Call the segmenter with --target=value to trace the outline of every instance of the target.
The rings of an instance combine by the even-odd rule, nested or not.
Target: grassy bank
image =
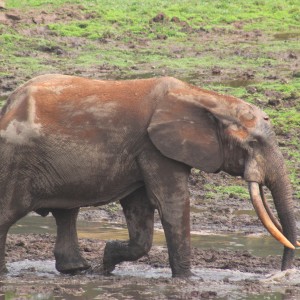
[[[74,51],[63,39],[49,38],[36,34],[29,36],[21,33],[11,28],[1,28],[2,33],[1,37],[2,51],[4,57],[22,49],[27,49],[34,53],[44,46],[50,48],[60,47],[63,51],[68,52],[69,57],[57,57],[61,62],[61,66],[86,68],[103,62],[113,69],[116,74],[119,68],[128,73],[136,74],[136,65],[143,66],[147,69],[167,70],[171,73],[183,73],[183,77],[192,77],[199,69],[210,68],[215,64],[234,74],[234,66],[245,69],[259,67],[266,64],[271,64],[275,68],[280,67],[280,63],[274,55],[291,49],[299,50],[300,46],[296,39],[289,39],[288,45],[284,36],[274,37],[278,34],[294,33],[296,37],[300,35],[300,10],[299,1],[249,1],[245,4],[241,4],[237,1],[198,1],[194,0],[184,1],[135,1],[131,0],[101,1],[69,1],[59,0],[53,1],[31,0],[19,1],[9,0],[6,7],[20,9],[25,12],[33,9],[37,12],[33,17],[33,21],[43,23],[43,18],[53,37],[78,38],[84,40],[84,44],[79,51]],[[248,45],[246,36],[243,40],[231,41],[226,38],[228,32],[237,32],[241,29],[245,34],[260,31],[268,35],[269,41]],[[13,65],[24,62],[25,68],[31,67],[34,73],[41,67],[52,71],[51,66],[44,66],[44,62],[40,57],[20,58],[19,54],[7,58]],[[234,51],[236,47],[232,42],[238,43],[240,51],[246,51],[251,46],[251,56],[246,57]],[[35,28],[34,23],[22,25],[24,31]],[[209,38],[203,42],[202,37],[212,32],[216,33],[214,38]],[[214,48],[223,49],[223,55],[216,57]],[[48,17],[54,14],[56,18]],[[15,49],[16,45],[22,46]]]
[[[292,180],[296,191],[296,196],[300,198],[300,143],[300,72],[299,68],[300,48],[300,0],[250,0],[245,2],[237,1],[211,1],[181,0],[167,1],[147,0],[143,1],[125,0],[104,1],[28,0],[21,1],[9,0],[5,2],[7,10],[2,12],[3,17],[0,21],[0,79],[2,83],[0,93],[0,97],[8,93],[19,84],[38,74],[53,72],[109,79],[118,79],[170,75],[213,90],[238,96],[263,108],[272,118],[280,143],[288,162]]]

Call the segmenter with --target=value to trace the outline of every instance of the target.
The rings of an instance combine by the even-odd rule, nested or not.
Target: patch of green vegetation
[[[2,107],[5,102],[7,97],[0,97],[0,107]]]
[[[121,209],[119,204],[116,202],[111,202],[113,203],[108,203],[105,208],[105,210],[112,214],[116,213],[117,212]]]
[[[276,64],[276,59],[259,53],[255,56],[243,56],[230,52],[233,45],[221,39],[213,42],[208,41],[205,45],[194,45],[189,41],[189,37],[201,34],[206,30],[214,27],[233,28],[233,23],[239,21],[252,26],[267,24],[271,21],[282,24],[281,16],[283,17],[287,26],[294,24],[294,20],[297,16],[297,9],[296,0],[283,1],[258,1],[252,0],[242,5],[237,1],[217,1],[175,0],[171,2],[166,0],[143,1],[143,5],[137,0],[118,0],[112,1],[96,0],[92,1],[60,0],[51,1],[39,0],[26,0],[22,1],[6,0],[7,7],[21,8],[40,7],[49,11],[65,4],[80,4],[79,13],[92,15],[91,18],[68,21],[63,19],[47,26],[56,35],[64,37],[79,37],[95,41],[106,39],[112,39],[125,42],[147,38],[152,40],[150,47],[141,48],[138,52],[132,49],[124,55],[119,51],[112,51],[104,46],[99,46],[97,51],[101,51],[112,65],[128,67],[133,66],[132,59],[139,63],[143,61],[156,67],[171,70],[171,73],[176,74],[176,70],[183,70],[188,73],[199,68],[210,67],[217,62],[220,67],[228,70],[238,66],[245,69],[254,68],[266,64]],[[203,55],[197,56],[174,57],[167,46],[175,42],[182,47],[192,47],[200,53],[204,51]],[[97,59],[93,60],[87,49],[82,49],[82,53],[74,60],[85,65],[98,63]],[[222,48],[227,55],[217,57],[209,50],[214,47]],[[164,45],[157,52],[153,50],[157,44]],[[159,13],[162,17],[158,21],[152,21]],[[274,23],[272,28],[265,26],[265,31],[274,30]],[[250,46],[246,43],[240,45],[241,49]],[[251,45],[252,49],[256,47],[257,51],[262,50],[256,45]],[[275,14],[280,8],[280,14]],[[159,37],[163,40],[155,40]]]
[[[46,64],[49,65],[45,68],[52,69],[50,65],[45,61],[37,56],[36,52],[40,51],[41,47],[48,45],[48,47],[55,45],[53,42],[38,38],[31,38],[21,35],[17,33],[8,33],[0,35],[0,42],[1,46],[0,53],[0,62],[4,63],[1,65],[7,67],[1,70],[2,75],[10,74],[18,69],[22,65],[22,72],[26,76],[31,76],[31,74],[37,73],[44,69]],[[3,71],[6,69],[8,71]]]
[[[266,30],[276,31],[287,32],[293,27],[299,29],[300,13],[299,1],[272,1],[264,0],[262,1],[255,1],[257,4],[256,19],[253,15],[253,22],[250,22],[245,28],[249,30],[255,29]],[[283,20],[287,20],[287,22],[283,22]]]
[[[292,185],[294,188],[294,193],[297,199],[300,199],[300,179],[298,171],[300,167],[300,146],[298,141],[295,149],[289,148],[291,147],[286,147],[284,151],[288,154],[289,158],[287,161],[287,165]]]
[[[300,32],[300,9],[299,0],[253,0],[245,1],[205,0],[201,1],[195,0],[145,0],[141,2],[136,0],[22,0],[6,0],[7,8],[21,8],[24,12],[34,9],[57,13],[57,8],[74,4],[80,17],[75,16],[72,20],[61,17],[56,23],[46,24],[46,28],[51,34],[51,40],[44,39],[42,34],[36,35],[22,33],[45,25],[27,23],[16,26],[0,25],[0,76],[12,75],[16,72],[21,73],[25,77],[32,77],[40,72],[49,72],[56,71],[68,74],[92,69],[97,78],[102,70],[109,70],[109,78],[131,78],[152,75],[171,75],[206,88],[233,95],[263,107],[270,116],[277,132],[285,134],[290,133],[294,148],[282,149],[291,156],[290,168],[293,185],[299,185],[299,171],[292,166],[300,163],[300,158],[296,153],[299,148],[300,108],[300,75],[295,70],[294,75],[286,62],[299,57],[300,45],[298,39]],[[280,105],[274,107],[269,105],[268,91],[281,93]],[[218,79],[218,75],[212,78],[211,70],[216,65],[230,79]],[[229,194],[244,193],[233,187],[219,190],[216,186],[213,192]],[[46,51],[58,47],[64,51],[64,55],[59,55],[54,51]],[[257,40],[253,37],[248,41],[247,34],[257,33]],[[253,71],[253,78],[242,77],[249,71]],[[249,93],[247,87],[252,87],[257,91]],[[72,46],[72,40],[77,41],[78,46]],[[161,19],[153,20],[159,14]],[[268,79],[273,74],[276,79]]]
[[[35,7],[47,5],[51,5],[60,6],[67,2],[78,3],[79,5],[81,1],[77,0],[72,1],[64,0],[54,0],[56,1],[50,0],[21,0],[23,1],[17,0],[7,0],[6,2],[5,0],[6,6],[6,7],[11,8],[22,8]]]
[[[113,31],[118,32],[120,36],[125,32],[132,32],[130,33],[151,37],[155,34],[164,34],[170,37],[184,36],[189,34],[180,31],[174,22],[168,21],[175,16],[192,28],[197,28],[202,27],[208,29],[216,26],[231,27],[234,22],[245,22],[247,30],[260,29],[270,31],[278,30],[282,31],[289,30],[291,26],[299,29],[300,11],[298,0],[282,1],[277,0],[271,1],[257,1],[253,0],[241,5],[239,1],[229,1],[221,0],[219,1],[175,0],[171,2],[166,0],[160,1],[156,0],[148,1],[143,1],[142,5],[136,0],[124,0],[106,1],[102,0],[86,1],[79,1],[75,0],[71,1],[63,0],[50,1],[40,0],[26,0],[22,1],[8,0],[6,6],[18,8],[23,7],[50,6],[60,6],[66,3],[70,3],[79,4],[87,10],[97,12],[99,16],[96,20],[92,19],[84,22],[78,21],[67,23],[50,25],[51,29],[56,31],[63,35],[72,36],[81,36],[93,38],[97,38],[97,33],[101,33],[114,25]],[[149,21],[156,15],[162,12],[166,17],[161,24],[149,24]]]
[[[69,23],[67,25],[57,24],[52,24],[48,25],[49,29],[50,29],[58,33],[59,35],[64,36],[80,37],[84,37],[92,39],[100,39],[104,38],[113,37],[117,34],[118,31],[113,29],[114,28],[110,28],[110,25],[105,25],[98,22],[84,21],[77,21]]]
[[[292,40],[292,39],[287,42],[283,39],[284,40],[276,40],[274,36],[272,41],[271,39],[268,43],[261,43],[256,46],[260,49],[257,50],[260,52],[265,53],[265,56],[271,58],[271,60],[274,55],[275,54],[293,50],[298,52],[300,49],[300,45],[298,40]],[[278,61],[277,64],[279,65],[283,62]],[[298,33],[300,37],[300,28]]]
[[[276,111],[271,109],[266,109],[264,110],[268,113],[272,120],[273,125],[278,128],[284,133],[287,133],[291,131],[291,130],[298,129],[300,128],[300,115],[299,111],[294,108],[289,109],[285,109],[281,108],[280,111]]]
[[[248,199],[249,197],[249,193],[247,188],[243,186],[238,185],[226,186],[218,186],[207,184],[203,188],[208,191],[205,193],[205,197],[208,198],[215,198],[216,193],[217,194],[227,198],[235,198]]]

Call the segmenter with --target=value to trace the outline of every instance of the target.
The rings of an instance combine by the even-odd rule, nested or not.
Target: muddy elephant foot
[[[56,269],[60,272],[64,274],[74,274],[79,272],[84,271],[90,268],[90,266],[84,258],[80,256],[81,255],[75,257],[63,255],[59,255],[55,254],[56,262]]]
[[[124,248],[124,242],[114,241],[109,241],[108,243],[107,241],[104,251],[103,262],[102,269],[103,275],[110,275],[113,270],[114,270],[116,265],[122,261],[124,261],[121,259],[122,253],[122,248]]]
[[[175,273],[172,274],[172,277],[179,278],[186,278],[190,277],[195,276],[195,274],[189,270],[184,271]]]
[[[109,276],[113,276],[112,271],[108,272],[110,271],[106,270],[104,272],[103,263],[99,263],[101,264],[93,264],[86,272],[86,274],[93,275]]]
[[[114,270],[116,265],[124,261],[134,261],[138,259],[147,253],[148,251],[144,249],[144,248],[137,245],[132,245],[131,243],[130,245],[128,241],[111,241],[107,242],[105,247],[103,259],[103,273],[104,275],[108,275]]]

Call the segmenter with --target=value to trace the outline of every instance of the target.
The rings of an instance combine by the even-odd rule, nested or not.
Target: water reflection
[[[228,250],[246,250],[252,253],[253,255],[265,257],[269,255],[282,255],[282,247],[275,239],[268,235],[246,235],[240,232],[227,234],[217,235],[210,232],[192,232],[191,236],[192,246],[202,249],[212,249],[210,248]],[[98,222],[78,221],[78,234],[79,238],[90,238],[102,240],[109,240],[113,239],[126,240],[128,239],[128,232],[126,227],[119,224],[116,224],[104,222]],[[10,229],[9,233],[16,233],[20,234],[35,233],[35,234],[48,233],[55,234],[56,230],[55,222],[53,217],[47,217],[43,218],[39,216],[31,215],[22,219]],[[166,245],[164,234],[162,230],[156,230],[154,234],[154,245]]]
[[[234,80],[223,80],[225,81],[215,83],[215,85],[219,85],[231,87],[236,88],[242,87],[246,87],[253,84],[257,83],[257,81],[250,79],[238,79]]]
[[[284,32],[282,33],[278,33],[274,35],[274,39],[277,40],[283,41],[291,39],[298,38],[300,37],[300,32]]]
[[[179,298],[178,289],[174,287],[174,282],[170,280],[171,272],[169,268],[152,268],[146,265],[123,263],[114,270],[115,277],[99,277],[95,278],[86,276],[76,280],[71,284],[62,284],[61,279],[65,278],[55,270],[55,261],[30,261],[26,260],[8,264],[9,273],[12,278],[16,278],[16,282],[5,282],[6,291],[0,299],[21,299],[17,287],[28,285],[26,281],[28,271],[29,277],[33,270],[41,275],[39,281],[35,279],[33,290],[21,295],[24,299],[75,299],[80,300],[91,299],[185,299],[185,295]],[[248,280],[263,280],[263,275],[254,274],[228,270],[200,269],[193,269],[195,276],[190,280],[195,281],[195,290],[201,291],[199,295],[209,287],[209,290],[218,290],[218,295],[215,299],[228,299],[251,300],[269,299],[273,300],[284,299],[285,295],[275,291],[258,295],[248,295],[241,292],[237,282]],[[192,245],[204,249],[213,249],[247,250],[255,255],[266,256],[272,254],[281,254],[282,250],[280,245],[271,237],[259,235],[245,235],[241,233],[222,235],[215,235],[209,232],[192,232]],[[103,240],[116,239],[124,240],[128,238],[127,229],[119,224],[79,221],[78,226],[79,238],[90,238]],[[21,220],[11,228],[10,234],[43,233],[50,233],[55,234],[56,228],[54,218],[50,217],[43,218],[35,215],[30,215]],[[160,230],[155,230],[154,243],[159,246],[165,244],[164,233]],[[39,286],[43,287],[46,283],[46,279],[53,288],[44,292],[37,292]],[[135,278],[144,278],[145,280],[136,282]],[[59,284],[59,293],[55,291]],[[21,281],[17,282],[20,275]],[[226,285],[226,281],[231,283]]]

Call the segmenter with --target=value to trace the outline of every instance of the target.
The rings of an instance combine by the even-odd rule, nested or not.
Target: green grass
[[[35,54],[42,45],[53,45],[50,41],[38,38],[34,38],[23,36],[18,33],[8,33],[0,35],[0,43],[2,46],[0,49],[0,64],[2,64],[2,69],[0,66],[0,74],[8,74],[18,70],[20,65],[22,68],[22,73],[24,73],[24,76],[32,76],[32,74],[37,73],[44,68],[46,61],[40,58]],[[47,67],[51,70],[51,64]]]
[[[111,46],[107,47],[98,45],[94,52],[89,53],[88,49],[81,49],[81,53],[74,59],[79,65],[92,66],[99,62],[95,54],[93,59],[93,53],[101,51],[105,59],[113,65],[128,68],[134,67],[134,61],[147,64],[154,64],[156,68],[168,69],[175,75],[177,70],[185,70],[185,73],[195,73],[195,69],[211,67],[217,61],[220,68],[232,69],[237,65],[245,69],[270,64],[275,65],[280,63],[276,58],[272,58],[268,53],[275,50],[267,43],[261,43],[257,45],[251,45],[251,49],[257,48],[257,54],[253,56],[243,56],[230,52],[236,46],[221,38],[219,40],[209,41],[204,45],[191,43],[188,38],[192,36],[195,38],[203,33],[202,29],[222,28],[228,30],[236,29],[233,25],[236,21],[244,23],[244,30],[252,30],[258,27],[267,32],[271,32],[296,30],[300,31],[299,20],[299,0],[271,1],[259,1],[251,0],[241,6],[240,1],[228,1],[220,0],[206,1],[186,0],[162,1],[154,0],[150,1],[122,0],[107,1],[101,0],[87,1],[47,0],[26,0],[22,1],[8,0],[5,5],[10,8],[20,8],[25,10],[31,7],[44,10],[50,12],[65,4],[81,4],[76,13],[83,15],[92,14],[92,18],[81,20],[73,19],[67,22],[63,19],[47,26],[56,36],[82,38],[96,42],[105,39],[112,39],[124,43],[131,41],[135,43],[141,39],[147,38],[152,40],[151,45],[146,45],[137,52],[133,49],[123,55],[124,49],[112,50]],[[11,50],[6,44],[6,40],[10,38],[15,39],[15,44],[21,44],[21,48],[34,48],[35,39],[27,37],[27,42],[17,41],[18,35],[13,29],[2,28],[4,35],[0,37],[0,43],[5,45],[3,51],[10,52]],[[198,56],[192,55],[174,59],[170,48],[167,46],[176,43],[182,47],[187,47],[204,54]],[[224,49],[224,56],[216,58],[210,50],[215,47]],[[288,48],[288,43],[276,41],[276,51],[280,52]],[[159,13],[164,13],[166,17],[162,22],[150,22]],[[186,24],[171,22],[172,17],[177,17]],[[240,45],[242,49],[250,46],[246,43]],[[168,40],[155,40],[163,36]],[[24,28],[31,28],[31,25],[24,24]],[[300,48],[294,41],[295,50]],[[158,49],[154,49],[158,45],[165,45]],[[281,27],[283,18],[285,27]],[[261,44],[266,48],[260,49]]]
[[[50,39],[45,39],[42,34],[23,34],[44,25],[26,23],[13,26],[0,25],[0,76],[12,76],[17,73],[25,78],[29,78],[41,73],[52,72],[84,74],[86,70],[94,70],[95,77],[102,77],[101,68],[108,68],[108,78],[131,78],[154,75],[170,75],[221,93],[231,94],[262,107],[271,116],[276,132],[280,135],[290,135],[290,144],[282,150],[292,158],[289,167],[293,183],[299,196],[299,170],[293,166],[300,164],[299,150],[300,104],[300,75],[292,74],[293,70],[297,71],[296,60],[288,56],[292,53],[300,57],[300,0],[251,0],[247,1],[203,0],[145,0],[141,1],[133,0],[6,0],[6,7],[19,9],[26,14],[28,10],[45,11],[49,14],[56,12],[60,7],[72,4],[77,5],[74,9],[74,18],[63,18],[45,26],[52,34]],[[268,104],[270,100],[266,93],[270,90],[281,94],[280,105],[274,107]],[[64,56],[41,50],[44,46],[63,48]],[[215,66],[219,67],[227,79],[219,80],[218,76],[211,77],[211,69]],[[151,22],[158,13],[164,13],[165,19],[161,22]],[[243,79],[243,72],[254,71],[254,79]],[[245,193],[233,186],[231,191],[226,189],[225,194]],[[255,87],[256,92],[250,93],[246,90],[250,86]],[[291,34],[290,38],[282,39],[279,34]],[[173,17],[178,17],[181,23],[171,22]],[[257,38],[247,38],[247,34],[257,34]],[[78,46],[73,46],[72,39],[78,41]],[[235,36],[235,31],[245,34]],[[267,79],[275,74],[277,78]],[[205,40],[207,31],[210,35]],[[88,19],[81,16],[90,15]],[[223,192],[216,188],[218,193]]]
[[[7,0],[7,7],[11,7],[18,8],[60,6],[66,3],[80,4],[86,11],[93,11],[97,13],[100,18],[86,22],[75,21],[68,24],[54,24],[50,27],[63,35],[74,36],[87,36],[91,38],[97,38],[96,32],[101,33],[115,23],[118,32],[121,34],[128,31],[138,35],[142,35],[146,34],[151,37],[150,28],[159,33],[163,33],[170,37],[175,36],[181,36],[186,34],[180,32],[175,24],[168,21],[164,22],[164,26],[150,26],[148,21],[158,13],[163,12],[170,19],[173,17],[178,17],[183,21],[193,28],[198,28],[201,26],[207,28],[211,28],[215,26],[231,26],[233,22],[241,21],[246,23],[247,30],[251,30],[255,29],[288,31],[292,27],[299,30],[300,12],[299,0],[281,1],[277,0],[253,1],[248,1],[242,5],[237,1],[214,0],[210,1],[184,0],[162,1],[154,0],[150,1],[122,0],[106,1],[108,0],[80,1],[55,0],[57,1],[29,0],[20,1],[14,0]]]
[[[281,108],[279,111],[268,109],[265,110],[269,115],[271,117],[273,125],[279,129],[284,133],[286,133],[290,132],[295,129],[299,129],[300,127],[300,111],[293,108],[291,109],[285,109]]]
[[[0,107],[2,107],[5,102],[7,97],[0,97]]]
[[[231,197],[232,198],[249,199],[249,194],[248,189],[244,186],[239,185],[225,186],[215,186],[210,184],[206,184],[203,188],[207,191],[205,195],[206,198],[210,198],[214,199],[216,194],[217,194],[223,197],[227,198]]]

